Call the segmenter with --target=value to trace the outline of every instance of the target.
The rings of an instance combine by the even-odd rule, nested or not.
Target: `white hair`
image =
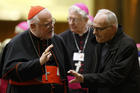
[[[78,7],[74,5],[72,5],[69,9],[69,13],[71,11],[76,12],[82,16],[82,17],[87,18],[88,18],[88,14],[86,12],[82,10]]]
[[[42,12],[46,11],[50,13],[47,8],[46,8],[42,10],[32,18],[33,19],[27,20],[28,27],[29,26],[30,28],[30,25],[36,23],[40,22],[40,18],[39,20],[38,15]]]
[[[102,9],[98,10],[98,11],[96,15],[99,14],[105,14],[107,16],[107,20],[108,24],[112,24],[116,25],[117,29],[118,27],[118,20],[114,12],[111,11],[107,9]]]

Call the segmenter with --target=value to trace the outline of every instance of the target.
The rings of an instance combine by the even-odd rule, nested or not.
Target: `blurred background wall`
[[[124,29],[125,32],[129,35],[138,43],[140,43],[140,33],[139,29],[140,25],[140,0],[55,0],[59,2],[54,3],[56,4],[58,3],[60,5],[60,1],[62,2],[64,1],[68,1],[72,3],[62,3],[65,4],[64,9],[67,5],[68,7],[75,3],[80,2],[86,3],[89,8],[90,6],[90,14],[94,17],[98,9],[100,9],[104,8],[109,9],[116,13],[117,16],[120,24],[123,25]],[[22,21],[27,20],[23,18],[21,18],[17,20],[0,20],[0,41],[1,43],[4,39],[13,37],[14,35],[14,31],[15,25]],[[66,15],[63,21],[58,19],[55,25],[55,32],[58,34],[68,29],[68,25],[66,19]],[[51,5],[54,9],[53,12],[55,12],[55,9],[58,7]],[[63,14],[59,13],[62,10],[58,10],[60,11],[57,13],[61,14],[60,17],[62,16],[63,18]],[[67,11],[63,13],[65,14],[69,13]],[[26,11],[28,12],[27,8]],[[63,7],[62,4],[61,7]],[[8,7],[8,2],[7,5]],[[46,1],[47,3],[47,0]]]

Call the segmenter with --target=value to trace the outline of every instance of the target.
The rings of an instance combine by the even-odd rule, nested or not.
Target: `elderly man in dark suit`
[[[70,83],[80,82],[82,86],[88,87],[89,89],[89,93],[140,93],[140,82],[139,72],[138,53],[134,40],[127,35],[122,31],[122,28],[118,23],[116,15],[111,11],[106,9],[103,9],[99,10],[94,19],[94,23],[93,24],[94,30],[93,34],[95,34],[96,40],[98,43],[96,46],[96,61],[95,73],[85,74],[80,74],[72,70],[71,70],[67,73],[70,73],[76,77],[76,78],[70,81]]]

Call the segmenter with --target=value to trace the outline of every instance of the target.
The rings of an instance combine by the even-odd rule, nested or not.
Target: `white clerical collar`
[[[89,29],[85,30],[85,32],[80,34],[78,33],[79,36],[82,36],[89,31],[87,30]]]

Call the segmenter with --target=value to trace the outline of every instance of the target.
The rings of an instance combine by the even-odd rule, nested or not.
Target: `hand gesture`
[[[82,74],[80,74],[73,70],[69,70],[68,73],[74,76],[75,78],[69,81],[69,83],[82,83],[84,80],[84,78]]]
[[[46,63],[50,58],[52,55],[50,51],[53,46],[52,43],[51,45],[47,47],[47,48],[43,53],[40,58],[40,64],[42,65]]]

